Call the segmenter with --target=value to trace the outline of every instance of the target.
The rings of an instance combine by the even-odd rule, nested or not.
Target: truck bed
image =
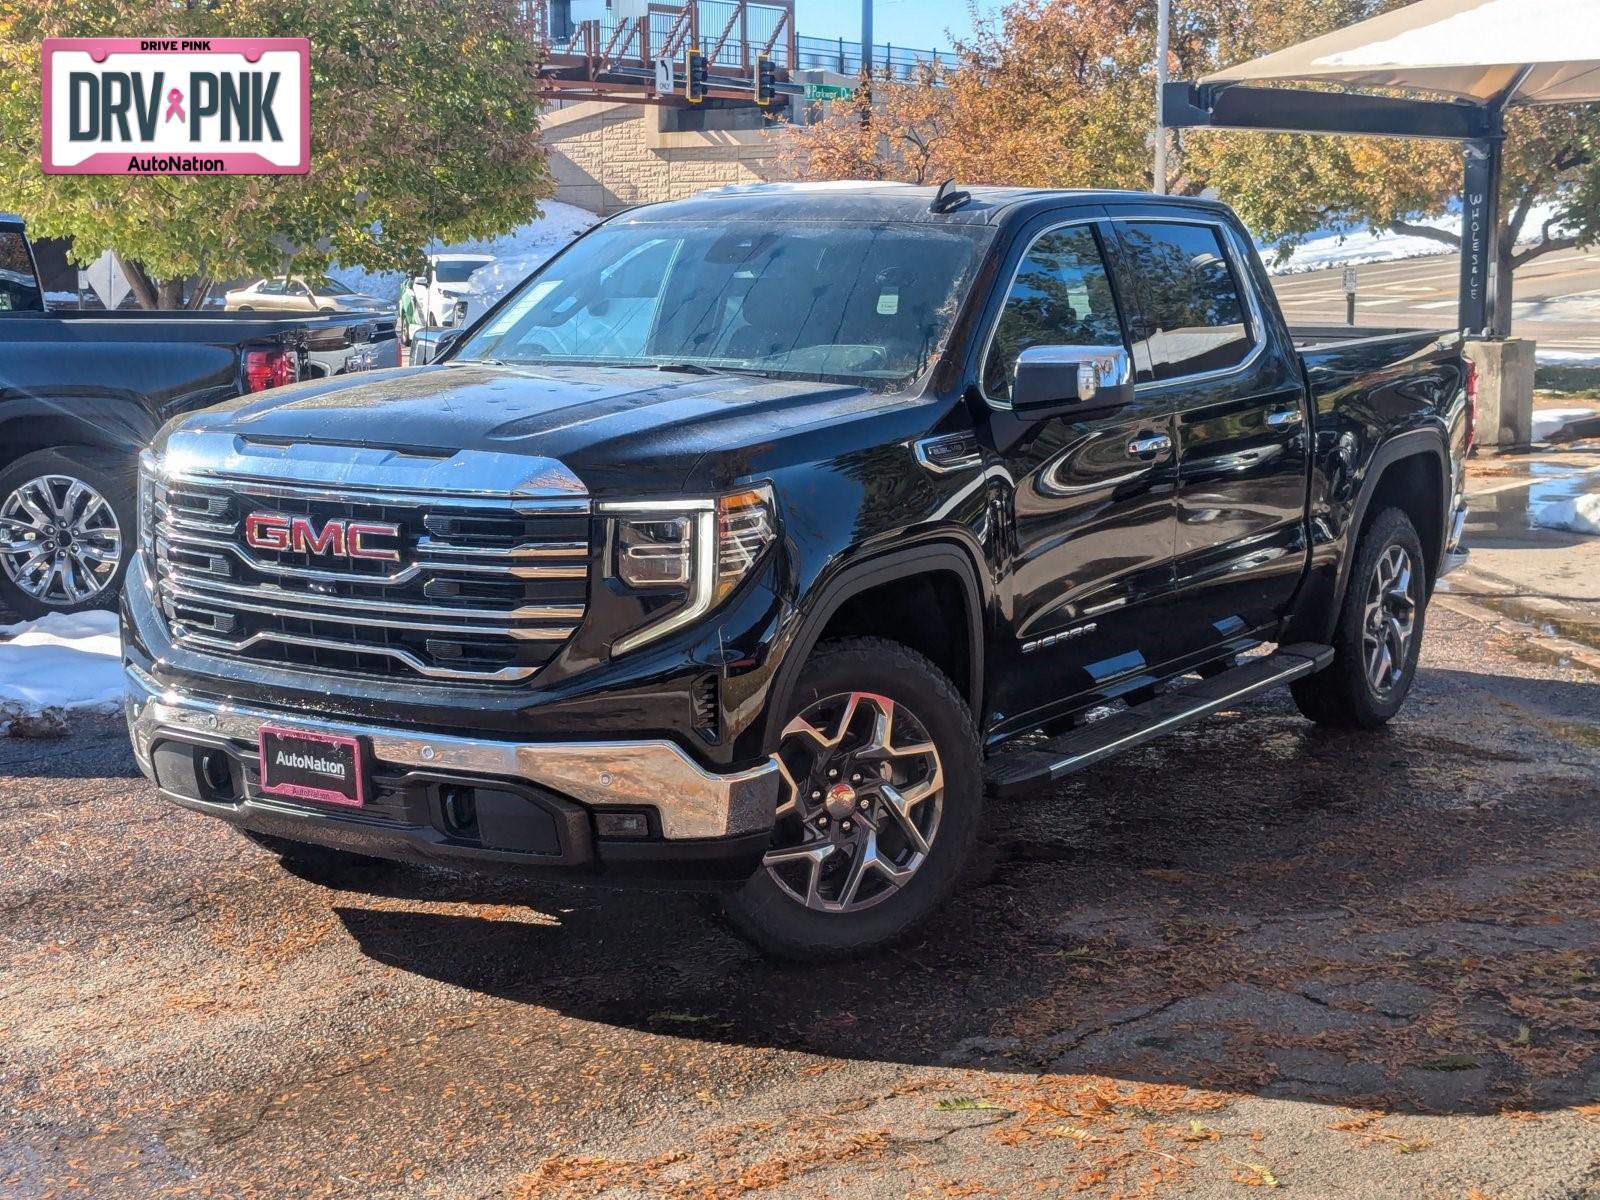
[[[1335,325],[1290,325],[1290,332],[1295,347],[1302,351],[1312,351],[1327,347],[1346,347],[1358,343],[1377,343],[1399,338],[1450,339],[1460,340],[1455,330],[1408,327],[1386,327]]]

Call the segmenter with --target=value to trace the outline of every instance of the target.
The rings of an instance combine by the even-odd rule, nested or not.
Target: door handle
[[[1127,452],[1130,457],[1149,459],[1170,450],[1173,442],[1169,436],[1161,434],[1134,438],[1127,444]]]
[[[1298,408],[1268,412],[1265,419],[1268,426],[1281,428],[1299,424],[1303,419],[1303,412]]]

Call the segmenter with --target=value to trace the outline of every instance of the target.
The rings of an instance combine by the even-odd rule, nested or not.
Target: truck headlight
[[[726,599],[750,573],[777,536],[771,488],[763,485],[713,499],[602,503],[600,510],[611,518],[612,572],[615,578],[634,592],[682,597],[664,609],[661,615],[616,640],[612,653],[621,654],[661,638],[696,621]]]
[[[147,563],[153,566],[155,551],[156,508],[160,471],[159,462],[148,449],[139,454],[137,484],[137,533],[138,543]]]

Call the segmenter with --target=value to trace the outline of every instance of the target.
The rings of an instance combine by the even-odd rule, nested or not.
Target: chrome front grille
[[[234,658],[335,672],[406,679],[513,682],[534,676],[573,634],[586,613],[591,510],[587,498],[435,494],[203,476],[170,475],[153,481],[153,538],[147,548],[160,605],[176,644]],[[393,561],[248,545],[244,530],[251,514],[306,520],[313,531],[343,521],[395,527],[382,548],[396,552]]]

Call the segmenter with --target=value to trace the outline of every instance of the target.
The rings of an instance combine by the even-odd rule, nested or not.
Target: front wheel
[[[1356,556],[1334,637],[1335,659],[1327,669],[1291,684],[1292,695],[1300,711],[1313,721],[1335,727],[1375,729],[1389,721],[1401,708],[1413,684],[1423,631],[1427,595],[1425,561],[1419,537],[1409,517],[1397,507],[1380,512],[1363,533],[1355,549]]]
[[[796,959],[844,958],[885,946],[910,934],[950,896],[971,858],[978,833],[982,795],[979,744],[971,714],[949,679],[922,655],[887,639],[854,638],[820,646],[802,672],[778,748],[782,780],[772,844],[757,875],[723,902],[734,927],[767,952]]]
[[[131,452],[122,454],[86,447],[66,447],[27,454],[0,471],[0,605],[31,619],[53,612],[73,612],[114,605],[135,539],[135,461]]]

